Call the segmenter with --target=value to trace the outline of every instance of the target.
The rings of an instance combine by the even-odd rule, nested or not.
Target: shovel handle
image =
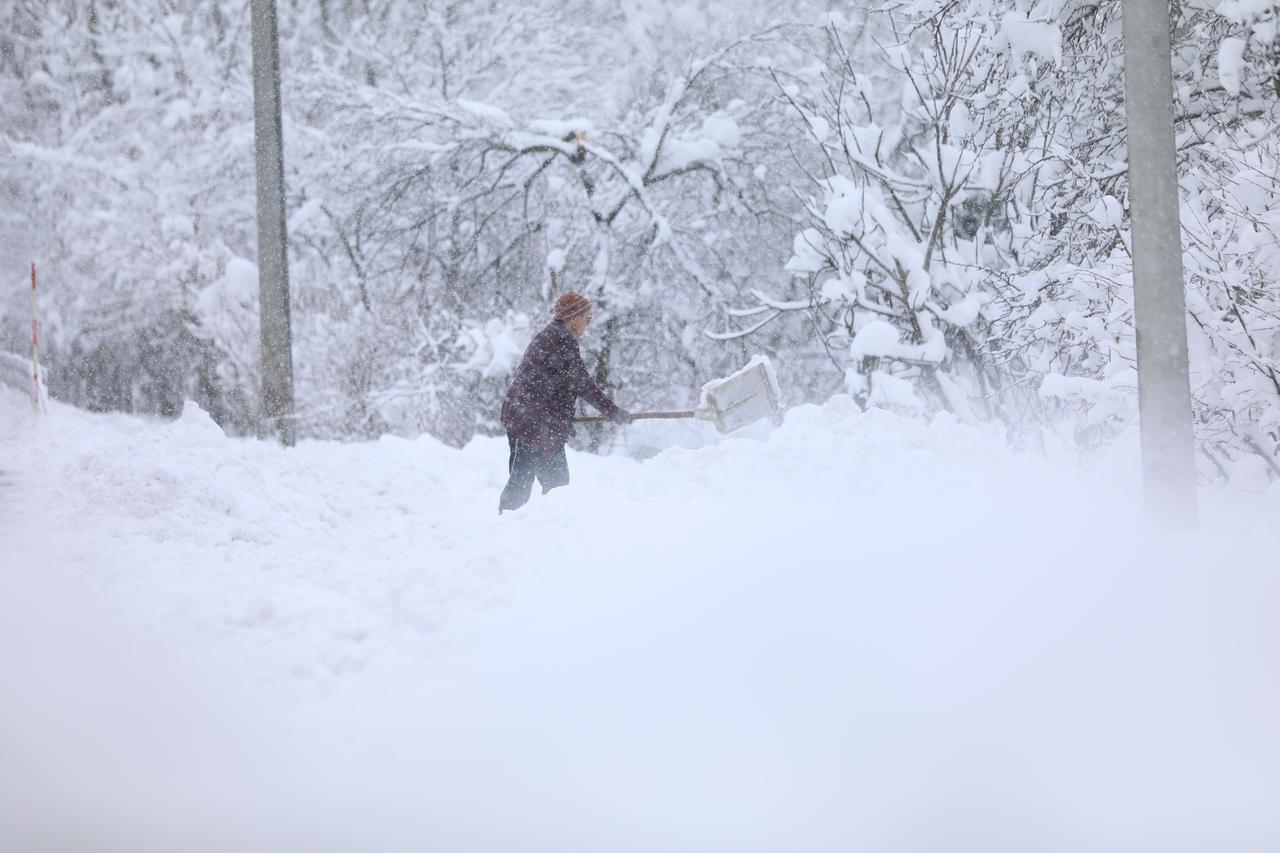
[[[696,417],[697,412],[693,410],[688,411],[648,412],[632,413],[630,416],[632,420],[645,419],[684,419]],[[612,422],[612,419],[601,416],[586,416],[572,418],[574,423],[593,423]]]

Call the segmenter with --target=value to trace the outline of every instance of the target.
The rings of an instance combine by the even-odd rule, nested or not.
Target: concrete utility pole
[[[1197,520],[1196,478],[1189,383],[1185,301],[1173,118],[1169,0],[1123,0],[1124,69],[1128,146],[1129,185],[1140,418],[1145,491],[1149,510],[1164,522],[1179,526],[1194,526]]]
[[[263,421],[260,426],[260,435],[274,434],[288,447],[295,443],[291,330],[284,195],[284,178],[277,22],[275,0],[252,0],[251,10],[255,123],[255,150],[257,189],[258,260],[260,284],[260,318]]]

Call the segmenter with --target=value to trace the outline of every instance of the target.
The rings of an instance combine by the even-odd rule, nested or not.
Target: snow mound
[[[847,396],[791,409],[776,430],[696,449],[671,448],[646,461],[569,453],[574,483],[499,519],[495,502],[506,473],[506,442],[480,438],[458,451],[427,438],[346,444],[307,441],[293,449],[226,437],[194,406],[173,423],[79,413],[56,404],[38,421],[18,394],[0,395],[0,535],[5,546],[0,655],[7,699],[0,706],[0,823],[18,849],[407,851],[850,850],[904,851],[1270,849],[1279,843],[1271,794],[1280,782],[1280,686],[1275,677],[1279,492],[1250,496],[1206,492],[1203,532],[1154,535],[1139,523],[1136,455],[1125,449],[1092,471],[1050,456],[1012,452],[998,428],[861,410]]]

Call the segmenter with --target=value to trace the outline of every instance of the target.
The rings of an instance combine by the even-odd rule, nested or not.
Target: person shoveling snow
[[[519,508],[529,500],[534,480],[541,482],[544,493],[570,482],[564,447],[573,422],[597,422],[608,420],[623,424],[639,419],[695,418],[712,421],[720,432],[729,432],[765,417],[776,417],[780,409],[780,391],[768,358],[756,355],[747,366],[728,377],[705,384],[698,410],[630,414],[618,408],[590,377],[583,363],[577,342],[591,319],[591,302],[578,293],[567,292],[556,301],[553,322],[540,332],[527,348],[503,404],[501,420],[508,433],[510,447],[509,480],[500,497],[499,512]],[[603,417],[573,418],[573,407],[580,396],[602,412]]]
[[[629,422],[630,416],[622,410],[599,388],[586,369],[577,341],[590,322],[592,306],[587,298],[575,292],[565,292],[555,302],[553,321],[535,336],[524,353],[502,406],[501,421],[508,434],[510,450],[509,479],[500,496],[499,513],[521,507],[529,500],[535,478],[542,484],[543,494],[570,481],[564,446],[570,433],[574,406],[580,396],[609,419],[621,424]]]

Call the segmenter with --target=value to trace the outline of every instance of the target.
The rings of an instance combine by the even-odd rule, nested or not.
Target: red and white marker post
[[[32,261],[31,268],[32,320],[32,363],[33,385],[33,406],[37,416],[41,411],[41,398],[38,353],[37,289],[36,265]]]

